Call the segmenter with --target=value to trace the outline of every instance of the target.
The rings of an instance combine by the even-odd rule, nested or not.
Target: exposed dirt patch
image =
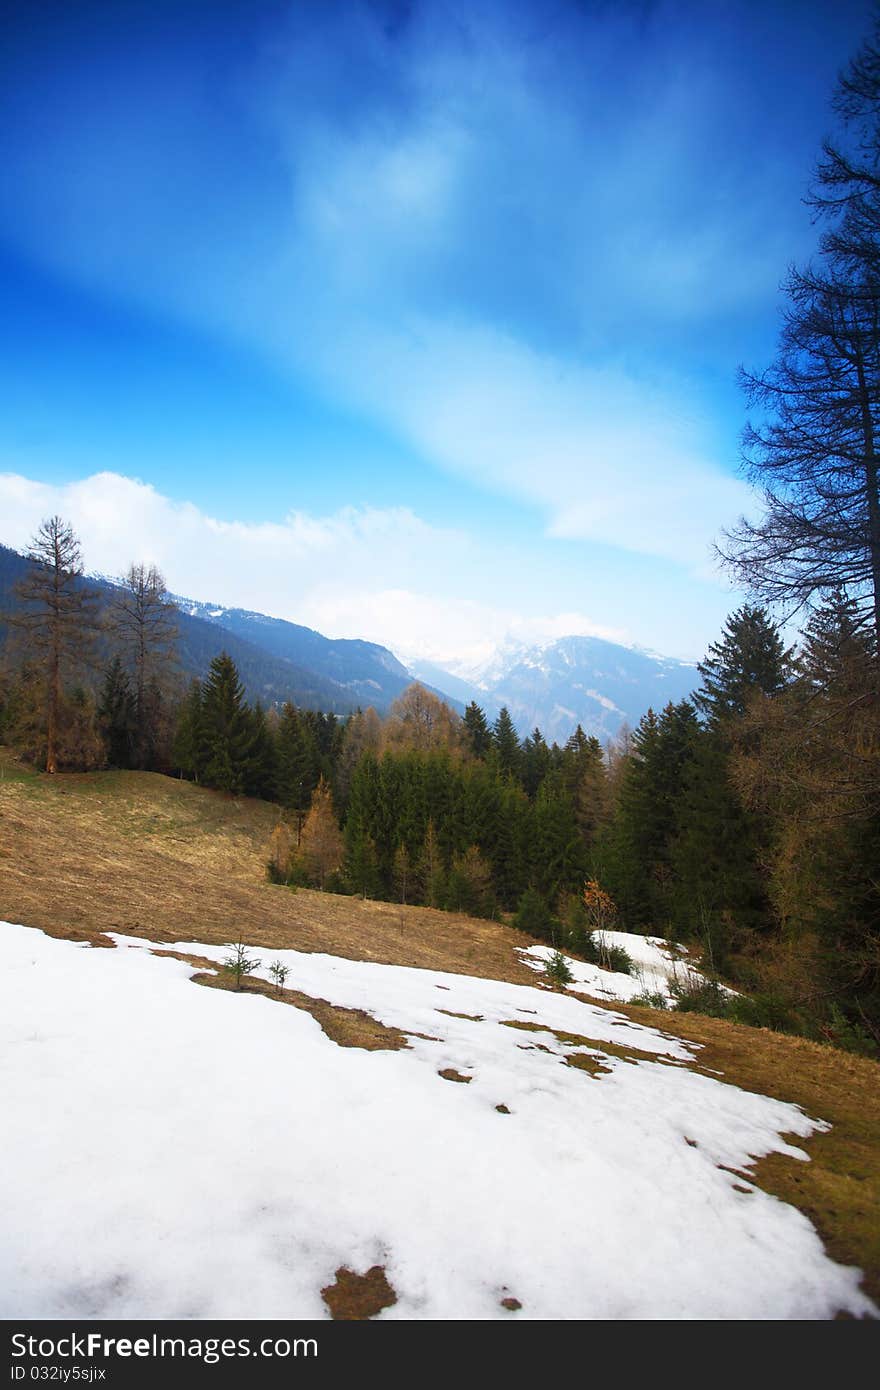
[[[504,1026],[527,1032],[549,1033],[561,1043],[597,1050],[607,1056],[613,1056],[632,1063],[640,1061],[656,1061],[661,1060],[653,1054],[618,1044],[590,1038],[555,1029],[539,1023],[533,1023],[521,1020],[502,1020]],[[535,1044],[539,1050],[550,1051],[547,1047]]]
[[[522,1303],[514,1297],[510,1296],[500,1299],[500,1305],[508,1311],[516,1311],[522,1308]]]
[[[366,1050],[401,1050],[409,1047],[406,1035],[397,1029],[386,1026],[364,1011],[334,1005],[325,1000],[314,998],[296,990],[277,989],[273,984],[250,976],[237,991],[233,977],[226,972],[213,973],[214,965],[211,972],[193,976],[194,983],[242,994],[258,994],[281,1003],[292,1005],[309,1013],[319,1024],[326,1035],[339,1046],[360,1048]]]
[[[588,1053],[575,1053],[566,1055],[565,1060],[566,1064],[586,1072],[590,1076],[597,1077],[603,1074],[611,1074],[613,1069],[603,1064],[600,1058]]]
[[[206,957],[164,948],[154,948],[149,953],[153,956],[176,959],[192,965],[200,970],[214,971],[218,968],[217,963]]]
[[[444,1079],[455,1082],[467,1084],[473,1079],[471,1076],[460,1073],[453,1068],[447,1068],[436,1073]]]
[[[435,1011],[439,1013],[451,1017],[469,1021],[485,1021],[484,1016],[480,1015],[471,1015],[443,1009],[442,1008]]]
[[[336,1271],[335,1282],[321,1290],[322,1297],[328,1306],[333,1320],[366,1320],[375,1316],[385,1308],[397,1302],[396,1292],[390,1284],[382,1266],[375,1265],[362,1275],[345,1267],[341,1267]]]

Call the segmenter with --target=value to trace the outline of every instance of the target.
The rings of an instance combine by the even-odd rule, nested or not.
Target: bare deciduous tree
[[[8,621],[23,639],[28,658],[42,674],[46,722],[46,772],[55,773],[58,767],[59,725],[65,675],[73,668],[88,661],[97,627],[96,607],[97,593],[84,584],[80,543],[70,524],[55,515],[42,522],[29,548],[30,570],[16,586],[16,595],[22,606]]]
[[[154,565],[133,564],[119,583],[110,609],[110,624],[121,642],[134,679],[136,722],[136,751],[138,765],[144,765],[148,736],[149,711],[148,688],[151,684],[161,684],[161,679],[173,662],[177,629],[174,621],[175,605],[168,600],[164,577]]]
[[[880,281],[849,283],[833,270],[821,272],[791,272],[787,287],[789,299],[777,360],[762,374],[742,373],[742,382],[760,418],[745,429],[744,462],[748,477],[763,489],[764,515],[758,522],[742,517],[719,552],[737,580],[766,602],[785,604],[793,612],[830,590],[843,587],[859,604],[863,620],[880,638],[880,501],[877,434],[880,427]]]

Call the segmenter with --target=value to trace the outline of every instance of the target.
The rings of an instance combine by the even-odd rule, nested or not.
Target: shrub
[[[660,992],[651,992],[647,991],[630,999],[627,1002],[634,1005],[638,1005],[655,1009],[666,1010],[670,1007],[665,995]]]
[[[726,996],[726,1007],[723,1015],[733,1021],[755,1027],[766,1028],[775,1031],[785,1031],[798,1034],[803,1031],[795,1015],[776,993],[760,992],[749,996]]]
[[[283,989],[289,970],[280,960],[276,959],[269,967],[271,975],[275,984],[277,993]]]
[[[880,1049],[875,1038],[862,1025],[847,1018],[836,1003],[832,1003],[829,1020],[819,1028],[822,1038],[839,1048],[873,1058],[880,1056]]]
[[[544,898],[535,890],[530,887],[522,896],[513,919],[513,925],[519,930],[555,944],[559,923],[552,915]]]
[[[674,1000],[673,1009],[682,1012],[696,1012],[715,1017],[728,1017],[729,998],[716,980],[700,980],[690,979],[681,984],[673,983],[671,989]]]
[[[609,963],[604,967],[614,972],[629,975],[633,975],[634,963],[625,948],[616,945],[600,948],[600,956],[604,955]]]

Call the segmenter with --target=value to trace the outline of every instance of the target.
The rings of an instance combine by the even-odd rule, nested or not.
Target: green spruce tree
[[[250,773],[255,741],[253,720],[235,664],[228,653],[224,652],[213,659],[203,690],[200,726],[200,759],[203,769],[202,779],[207,785],[239,795],[245,791]]]

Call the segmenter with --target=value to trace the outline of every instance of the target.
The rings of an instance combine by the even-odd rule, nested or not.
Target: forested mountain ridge
[[[331,639],[308,627],[240,608],[227,608],[179,596],[173,597],[181,613],[221,628],[253,644],[277,659],[296,664],[338,687],[351,707],[371,705],[381,712],[385,711],[412,681],[412,675],[390,650],[378,644],[360,639]],[[436,691],[451,704],[459,704],[448,692]]]
[[[178,671],[184,679],[204,676],[221,647],[233,658],[249,699],[271,706],[291,701],[299,707],[340,714],[352,713],[360,704],[371,704],[383,712],[411,681],[408,673],[386,649],[364,642],[333,642],[306,628],[240,610],[218,610],[215,606],[179,599],[175,620],[178,633],[176,648]],[[27,557],[0,543],[0,644],[5,637],[2,613],[16,610],[19,602],[13,590],[29,569]],[[106,605],[118,587],[110,579],[89,576],[80,583],[98,592],[100,605]],[[289,628],[299,641],[290,641]],[[220,611],[229,622],[218,620]]]

